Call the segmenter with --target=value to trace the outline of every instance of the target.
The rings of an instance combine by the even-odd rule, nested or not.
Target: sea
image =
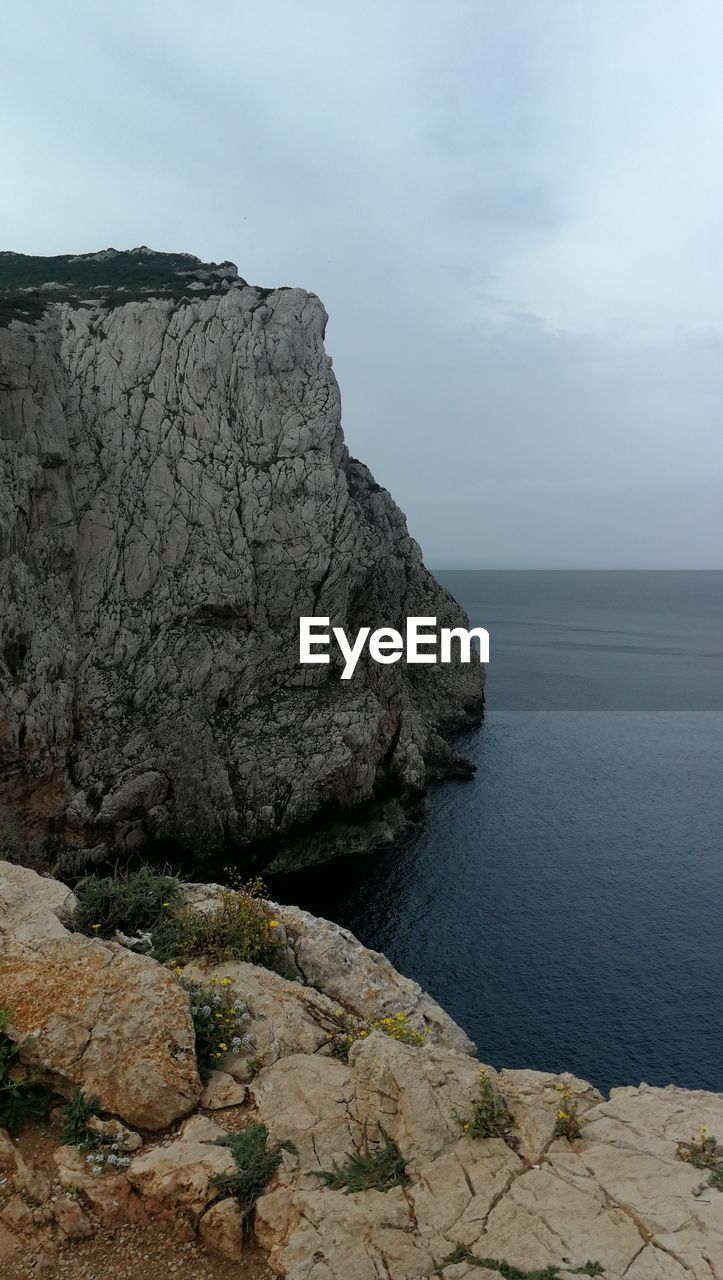
[[[474,780],[435,784],[428,793],[425,821],[396,847],[334,860],[272,881],[273,894],[342,924],[428,990],[474,1038],[481,1060],[494,1066],[573,1072],[603,1089],[643,1082],[723,1091],[723,572],[648,571],[442,571],[436,575],[468,611],[472,624],[490,631],[486,713],[482,726],[457,738],[456,747],[478,766]]]

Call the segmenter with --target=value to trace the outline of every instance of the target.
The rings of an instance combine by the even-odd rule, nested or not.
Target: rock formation
[[[325,616],[352,635],[362,625],[402,627],[406,615],[436,616],[441,627],[467,625],[465,614],[424,568],[420,552],[391,497],[347,451],[341,429],[339,392],[323,342],[327,316],[318,298],[301,290],[248,287],[233,267],[142,250],[50,259],[0,254],[0,454],[0,806],[17,815],[27,837],[51,835],[79,865],[139,849],[148,839],[174,841],[198,857],[221,850],[273,852],[276,867],[322,856],[340,829],[353,841],[359,812],[374,809],[370,839],[384,839],[400,820],[399,801],[420,794],[428,773],[464,767],[439,732],[473,723],[482,712],[483,676],[479,666],[381,666],[366,658],[349,682],[340,682],[338,666],[299,666],[298,616]]]
[[[314,987],[233,959],[216,967],[198,960],[191,974],[225,982],[235,1004],[249,1004],[257,1056],[250,1074],[248,1064],[230,1050],[211,1078],[196,1114],[186,1066],[174,1058],[171,1041],[186,1034],[188,1014],[169,1001],[164,1016],[146,999],[154,969],[158,984],[173,978],[150,958],[142,980],[105,995],[92,1027],[107,1055],[71,1060],[58,1032],[61,1022],[71,1032],[88,1007],[85,974],[124,952],[117,944],[82,938],[89,951],[83,967],[68,966],[63,993],[32,956],[50,934],[70,952],[73,900],[62,885],[0,862],[5,938],[12,938],[19,1016],[9,1034],[38,1033],[24,1051],[54,1072],[58,1088],[89,1082],[100,1092],[111,1087],[116,1051],[102,1036],[102,1025],[119,1026],[122,1009],[140,1042],[151,1040],[169,1058],[139,1083],[120,1071],[103,1106],[127,1122],[141,1110],[147,1131],[169,1123],[169,1079],[177,1089],[176,1116],[187,1117],[163,1133],[132,1134],[109,1119],[93,1122],[119,1138],[124,1160],[97,1165],[93,1157],[47,1138],[41,1170],[0,1130],[0,1275],[27,1277],[18,1260],[41,1248],[69,1274],[87,1237],[121,1229],[150,1219],[157,1231],[170,1226],[178,1240],[203,1242],[246,1276],[250,1249],[242,1205],[224,1182],[236,1169],[227,1138],[252,1125],[265,1124],[271,1143],[285,1143],[275,1172],[257,1201],[250,1225],[274,1275],[293,1280],[499,1280],[500,1275],[544,1279],[584,1274],[617,1280],[714,1280],[723,1276],[723,1192],[701,1170],[680,1159],[679,1147],[702,1131],[723,1134],[723,1095],[673,1088],[616,1088],[607,1100],[582,1079],[528,1070],[484,1070],[507,1100],[514,1128],[510,1138],[477,1136],[464,1125],[480,1083],[480,1067],[464,1034],[419,988],[337,926],[289,908],[272,906],[300,972],[313,972]],[[347,1194],[318,1176],[384,1136],[396,1145],[406,1165],[406,1183]],[[426,1037],[422,1045],[401,1043],[378,1030],[352,1044],[346,1062],[330,1054],[329,1033],[347,1013],[371,1019],[401,1009]],[[559,1136],[561,1097],[578,1109],[579,1134]],[[211,911],[218,889],[193,889],[193,902]],[[32,1013],[22,999],[26,988],[36,991]]]

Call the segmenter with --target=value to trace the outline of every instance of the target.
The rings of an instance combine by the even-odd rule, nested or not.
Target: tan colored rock
[[[500,1138],[481,1141],[464,1137],[453,1147],[420,1167],[417,1178],[409,1188],[409,1195],[413,1203],[416,1222],[422,1236],[438,1238],[456,1232],[456,1224],[465,1223],[470,1227],[476,1224],[483,1225],[491,1209],[523,1167],[522,1161]]]
[[[56,1245],[46,1243],[36,1257],[33,1275],[38,1280],[55,1280],[58,1275],[58,1257]]]
[[[0,1221],[0,1275],[6,1263],[8,1265],[19,1257],[25,1247],[19,1236],[14,1233]]]
[[[13,1177],[13,1182],[17,1190],[25,1194],[40,1203],[44,1203],[50,1193],[51,1185],[50,1180],[44,1170],[39,1168],[30,1162],[20,1151],[16,1149],[15,1166]]]
[[[415,1231],[409,1203],[401,1189],[396,1188],[386,1193],[371,1191],[349,1195],[333,1191],[300,1191],[290,1197],[282,1192],[274,1192],[258,1199],[255,1217],[255,1233],[262,1247],[270,1250],[270,1262],[275,1271],[289,1280],[304,1280],[308,1277],[322,1276],[331,1280],[377,1280],[383,1276],[393,1280],[414,1280],[432,1274],[436,1260]]]
[[[626,1274],[626,1280],[690,1280],[690,1271],[672,1256],[659,1248],[654,1244],[650,1244],[645,1247],[634,1261]],[[712,1277],[716,1274],[711,1272]]]
[[[77,904],[75,896],[67,886],[47,876],[43,876],[28,868],[12,863],[0,861],[0,906],[5,913],[12,911],[17,931],[27,931],[27,937],[35,936],[36,927],[53,930],[52,922],[41,923],[44,916],[50,914],[62,925],[70,924]]]
[[[52,1206],[53,1216],[62,1235],[66,1239],[75,1241],[92,1237],[93,1233],[93,1227],[88,1217],[84,1212],[77,1200],[70,1196],[66,1195],[58,1198]]]
[[[200,1097],[201,1087],[195,1064],[195,1040],[186,993],[167,971],[153,961],[117,946],[67,932],[51,909],[31,911],[33,893],[47,894],[52,883],[28,872],[19,888],[17,877],[7,876],[4,862],[0,866],[0,984],[4,1006],[12,1010],[12,1022],[6,1032],[21,1042],[23,1059],[98,1098],[102,1109],[121,1116],[128,1124],[148,1129],[162,1128],[191,1109]]]
[[[219,1110],[230,1107],[242,1105],[245,1100],[247,1091],[245,1085],[238,1083],[228,1072],[216,1070],[211,1072],[203,1090],[200,1102],[201,1107],[211,1110]]]
[[[206,1244],[232,1261],[241,1261],[244,1250],[244,1215],[236,1200],[228,1197],[212,1205],[201,1218],[199,1224],[199,1233]]]
[[[15,1232],[20,1234],[32,1231],[34,1223],[32,1210],[21,1195],[17,1194],[12,1196],[0,1212],[0,1217],[6,1226]]]
[[[670,1158],[678,1143],[698,1136],[703,1125],[707,1126],[709,1132],[723,1137],[723,1095],[701,1090],[687,1090],[672,1086],[657,1089],[642,1083],[638,1088],[629,1087],[612,1089],[609,1101],[603,1101],[585,1115],[585,1135],[587,1140],[659,1153],[663,1158]]]
[[[397,1042],[379,1032],[351,1046],[349,1060],[353,1073],[354,1098],[351,1110],[356,1123],[357,1140],[366,1122],[370,1138],[378,1138],[382,1128],[395,1140],[413,1170],[459,1141],[462,1130],[453,1113],[468,1110],[479,1083],[479,1064],[464,1055],[433,1047],[416,1048]]]
[[[129,1129],[116,1120],[104,1120],[96,1116],[91,1116],[87,1122],[87,1129],[93,1134],[97,1135],[104,1140],[106,1144],[113,1144],[120,1152],[129,1153],[138,1151],[143,1146],[143,1141],[139,1134]]]
[[[258,1119],[266,1125],[273,1141],[293,1141],[299,1153],[303,1183],[318,1188],[318,1179],[309,1176],[309,1171],[330,1168],[334,1159],[338,1159],[354,1147],[354,1128],[349,1110],[352,1093],[352,1074],[350,1068],[337,1060],[317,1055],[293,1055],[282,1059],[263,1071],[251,1084],[251,1094],[255,1101]]]
[[[197,1114],[188,1118],[181,1127],[180,1135],[184,1141],[202,1143],[219,1144],[227,1135],[227,1131],[208,1117]]]
[[[156,1213],[186,1211],[196,1221],[206,1207],[218,1194],[214,1179],[232,1174],[236,1167],[232,1153],[228,1148],[206,1142],[200,1142],[182,1136],[172,1141],[146,1150],[132,1160],[127,1175],[128,1181],[139,1193],[149,1210]]]
[[[449,1236],[469,1246],[482,1256],[500,1258],[521,1269],[543,1269],[552,1264],[582,1266],[588,1261],[598,1261],[614,1276],[622,1275],[646,1242],[628,1213],[608,1200],[604,1192],[586,1172],[583,1164],[573,1155],[560,1171],[548,1163],[529,1170],[513,1181],[507,1192],[489,1214],[485,1225],[479,1222],[457,1223]],[[578,1161],[574,1170],[571,1161]]]
[[[252,1042],[237,1054],[229,1054],[222,1062],[221,1066],[242,1083],[250,1078],[246,1062],[251,1058],[267,1065],[289,1054],[313,1054],[326,1043],[328,1034],[338,1027],[338,1006],[322,994],[263,967],[239,962],[228,962],[213,966],[196,963],[187,966],[183,972],[194,981],[208,982],[214,974],[219,980],[228,979],[235,1000],[249,1011],[250,1017],[244,1031]]]
[[[519,1137],[521,1153],[531,1159],[538,1158],[553,1138],[557,1115],[561,1102],[560,1089],[569,1090],[577,1107],[577,1114],[581,1121],[602,1101],[602,1095],[588,1083],[568,1073],[556,1074],[531,1070],[505,1069],[499,1073],[497,1084],[506,1099],[515,1119],[515,1135]]]
[[[427,1035],[431,1043],[466,1054],[474,1054],[475,1046],[466,1034],[417,983],[401,975],[382,954],[366,948],[347,930],[329,921],[312,916],[299,908],[272,904],[275,912],[284,923],[300,970],[306,981],[316,987],[332,1000],[362,1019],[371,1021],[400,1012],[407,1013],[412,1026]]]
[[[14,1169],[16,1160],[16,1147],[6,1130],[0,1128],[0,1170],[10,1170]]]
[[[65,1146],[57,1149],[53,1156],[58,1172],[58,1179],[66,1187],[74,1187],[82,1193],[103,1225],[109,1227],[116,1227],[143,1221],[145,1214],[142,1203],[123,1174],[109,1172],[110,1165],[97,1174],[92,1172],[92,1166],[75,1147]]]

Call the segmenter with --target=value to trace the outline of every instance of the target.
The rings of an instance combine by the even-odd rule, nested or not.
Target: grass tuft
[[[232,1175],[216,1176],[214,1183],[221,1196],[231,1196],[236,1199],[242,1210],[246,1226],[250,1231],[250,1219],[257,1200],[264,1192],[281,1164],[283,1150],[294,1150],[292,1143],[279,1143],[268,1146],[268,1131],[263,1124],[253,1124],[238,1132],[229,1134],[222,1144],[230,1149],[236,1164],[236,1170]]]
[[[84,1150],[96,1147],[100,1140],[87,1129],[88,1121],[97,1114],[100,1107],[100,1100],[94,1095],[86,1098],[82,1090],[77,1090],[62,1108],[60,1113],[61,1121],[60,1138],[63,1145],[72,1145]]]
[[[397,1186],[405,1186],[409,1180],[406,1171],[406,1163],[395,1142],[382,1130],[383,1144],[378,1148],[371,1148],[365,1126],[362,1150],[348,1154],[342,1167],[335,1160],[332,1169],[314,1174],[322,1179],[327,1187],[334,1190],[345,1190],[347,1194],[372,1189],[385,1192]]]
[[[112,876],[89,876],[80,881],[75,889],[78,905],[74,921],[76,930],[93,937],[112,938],[117,931],[132,936],[157,929],[166,912],[174,907],[179,897],[179,884],[172,876],[159,874],[149,867],[145,866],[135,871],[116,871]]]

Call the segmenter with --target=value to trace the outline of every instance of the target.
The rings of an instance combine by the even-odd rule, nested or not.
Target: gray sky
[[[35,254],[147,245],[237,261],[241,274],[254,283],[302,285],[320,294],[330,314],[327,342],[341,384],[347,441],[402,506],[431,566],[722,567],[723,557],[723,7],[718,0],[413,0],[122,0],[3,0],[0,246]]]

